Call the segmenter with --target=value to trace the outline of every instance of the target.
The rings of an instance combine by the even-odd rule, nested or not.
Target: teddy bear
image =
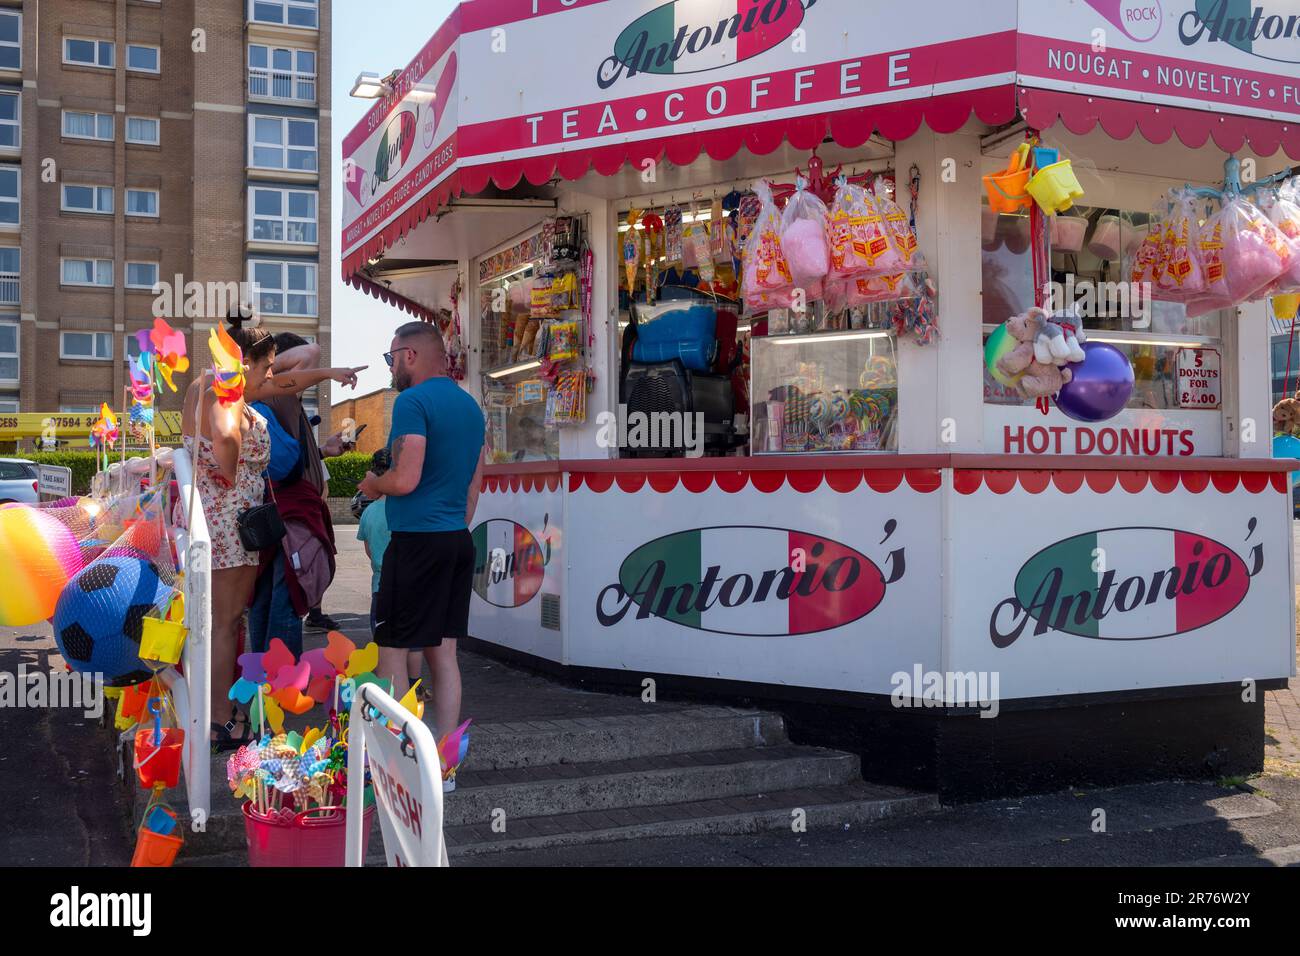
[[[1273,407],[1272,416],[1273,431],[1275,435],[1288,435],[1300,438],[1300,401],[1294,398],[1283,398]]]
[[[1036,337],[1034,343],[1035,358],[1041,363],[1062,366],[1071,363],[1084,361],[1085,354],[1080,344],[1086,341],[1082,320],[1073,304],[1046,317],[1041,330]]]
[[[1072,379],[1072,370],[1047,362],[1042,362],[1037,358],[1035,344],[1049,322],[1048,313],[1041,308],[1034,307],[1019,315],[1013,316],[1006,321],[1007,330],[1018,343],[1015,348],[997,361],[997,368],[1010,378],[1015,378],[1018,389],[1025,397],[1036,398],[1048,397],[1055,394]]]

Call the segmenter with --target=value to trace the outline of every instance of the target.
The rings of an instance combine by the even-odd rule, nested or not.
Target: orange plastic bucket
[[[139,832],[136,846],[130,867],[150,868],[171,867],[183,843],[183,838],[179,836],[165,835],[141,828]]]
[[[1026,190],[1032,171],[1028,163],[1029,149],[1028,144],[1023,144],[1010,156],[1007,168],[1001,173],[982,176],[991,208],[999,213],[1012,213],[1028,208],[1032,199]]]
[[[143,719],[152,684],[150,680],[140,684],[126,687],[122,689],[122,697],[119,706],[119,715],[125,719],[134,719],[138,721]]]
[[[145,789],[151,789],[160,784],[167,788],[177,787],[179,780],[185,732],[179,728],[163,728],[161,744],[154,744],[154,728],[141,726],[135,733],[135,767],[141,787]]]

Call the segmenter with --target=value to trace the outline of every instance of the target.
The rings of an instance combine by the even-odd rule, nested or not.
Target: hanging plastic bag
[[[818,197],[807,191],[805,181],[801,178],[797,181],[796,192],[788,201],[781,217],[781,242],[794,284],[798,288],[804,289],[807,302],[822,299],[822,284],[830,269],[829,250],[826,231],[826,206]]]
[[[771,308],[790,306],[793,281],[780,239],[781,217],[773,199],[770,187],[765,181],[757,181],[753,190],[760,201],[760,209],[745,246],[744,293],[746,304],[752,311],[764,311]]]
[[[1153,290],[1153,298],[1168,301],[1186,301],[1207,292],[1207,285],[1202,263],[1196,198],[1191,192],[1183,190],[1175,195],[1171,214],[1165,220],[1160,255],[1159,270]]]
[[[1206,293],[1233,305],[1248,301],[1262,293],[1291,266],[1292,255],[1285,238],[1257,206],[1242,196],[1225,196],[1222,208],[1204,224],[1200,243],[1205,270]]]
[[[1291,293],[1300,291],[1300,179],[1293,178],[1283,183],[1277,190],[1264,193],[1260,197],[1260,207],[1280,233],[1290,252],[1290,262],[1268,291],[1270,295]]]
[[[877,210],[882,216],[886,230],[898,253],[905,269],[917,268],[917,255],[918,243],[908,215],[890,196],[885,178],[877,175],[873,187]]]
[[[683,216],[681,207],[674,205],[665,210],[663,218],[665,225],[665,252],[667,263],[671,265],[682,262],[683,254]]]
[[[845,183],[838,188],[830,210],[828,233],[830,245],[830,275],[842,279],[863,276],[896,274],[904,270],[905,266],[897,246],[891,239],[873,193],[862,187]]]

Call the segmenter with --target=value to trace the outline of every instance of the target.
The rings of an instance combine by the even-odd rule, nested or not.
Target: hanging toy
[[[624,234],[622,249],[623,262],[627,281],[629,296],[633,296],[635,292],[635,286],[641,252],[641,241],[636,228],[642,215],[642,211],[635,209],[631,209],[626,218],[627,229]]]
[[[641,221],[643,227],[642,236],[646,269],[646,305],[653,304],[658,285],[659,263],[664,253],[664,222],[659,216],[651,212],[646,214]]]
[[[665,229],[665,250],[666,260],[669,265],[680,264],[682,260],[683,250],[683,215],[681,207],[674,204],[665,210],[663,218]]]

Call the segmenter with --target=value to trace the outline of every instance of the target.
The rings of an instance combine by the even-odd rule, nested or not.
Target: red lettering
[[[1091,454],[1096,441],[1096,437],[1091,430],[1080,428],[1075,428],[1075,442],[1076,454]]]
[[[1054,437],[1054,450],[1056,454],[1062,454],[1062,442],[1063,436],[1067,430],[1065,426],[1052,426],[1050,429]]]
[[[1136,429],[1125,429],[1120,432],[1121,444],[1121,454],[1139,454],[1139,436]]]
[[[1192,439],[1193,433],[1191,429],[1179,431],[1178,436],[1182,445],[1182,449],[1179,453],[1180,456],[1192,456],[1195,452],[1195,447]]]
[[[1040,426],[1037,426],[1030,429],[1028,436],[1028,444],[1030,452],[1034,454],[1042,454],[1047,451],[1049,441],[1049,437],[1046,429]]]
[[[1014,434],[1011,426],[1004,426],[1004,453],[1008,454],[1012,453],[1013,445],[1019,445],[1018,453],[1024,454],[1024,426],[1015,427]]]
[[[1114,455],[1118,447],[1119,439],[1118,433],[1112,428],[1105,428],[1100,430],[1097,437],[1097,448],[1099,452],[1104,455]]]

